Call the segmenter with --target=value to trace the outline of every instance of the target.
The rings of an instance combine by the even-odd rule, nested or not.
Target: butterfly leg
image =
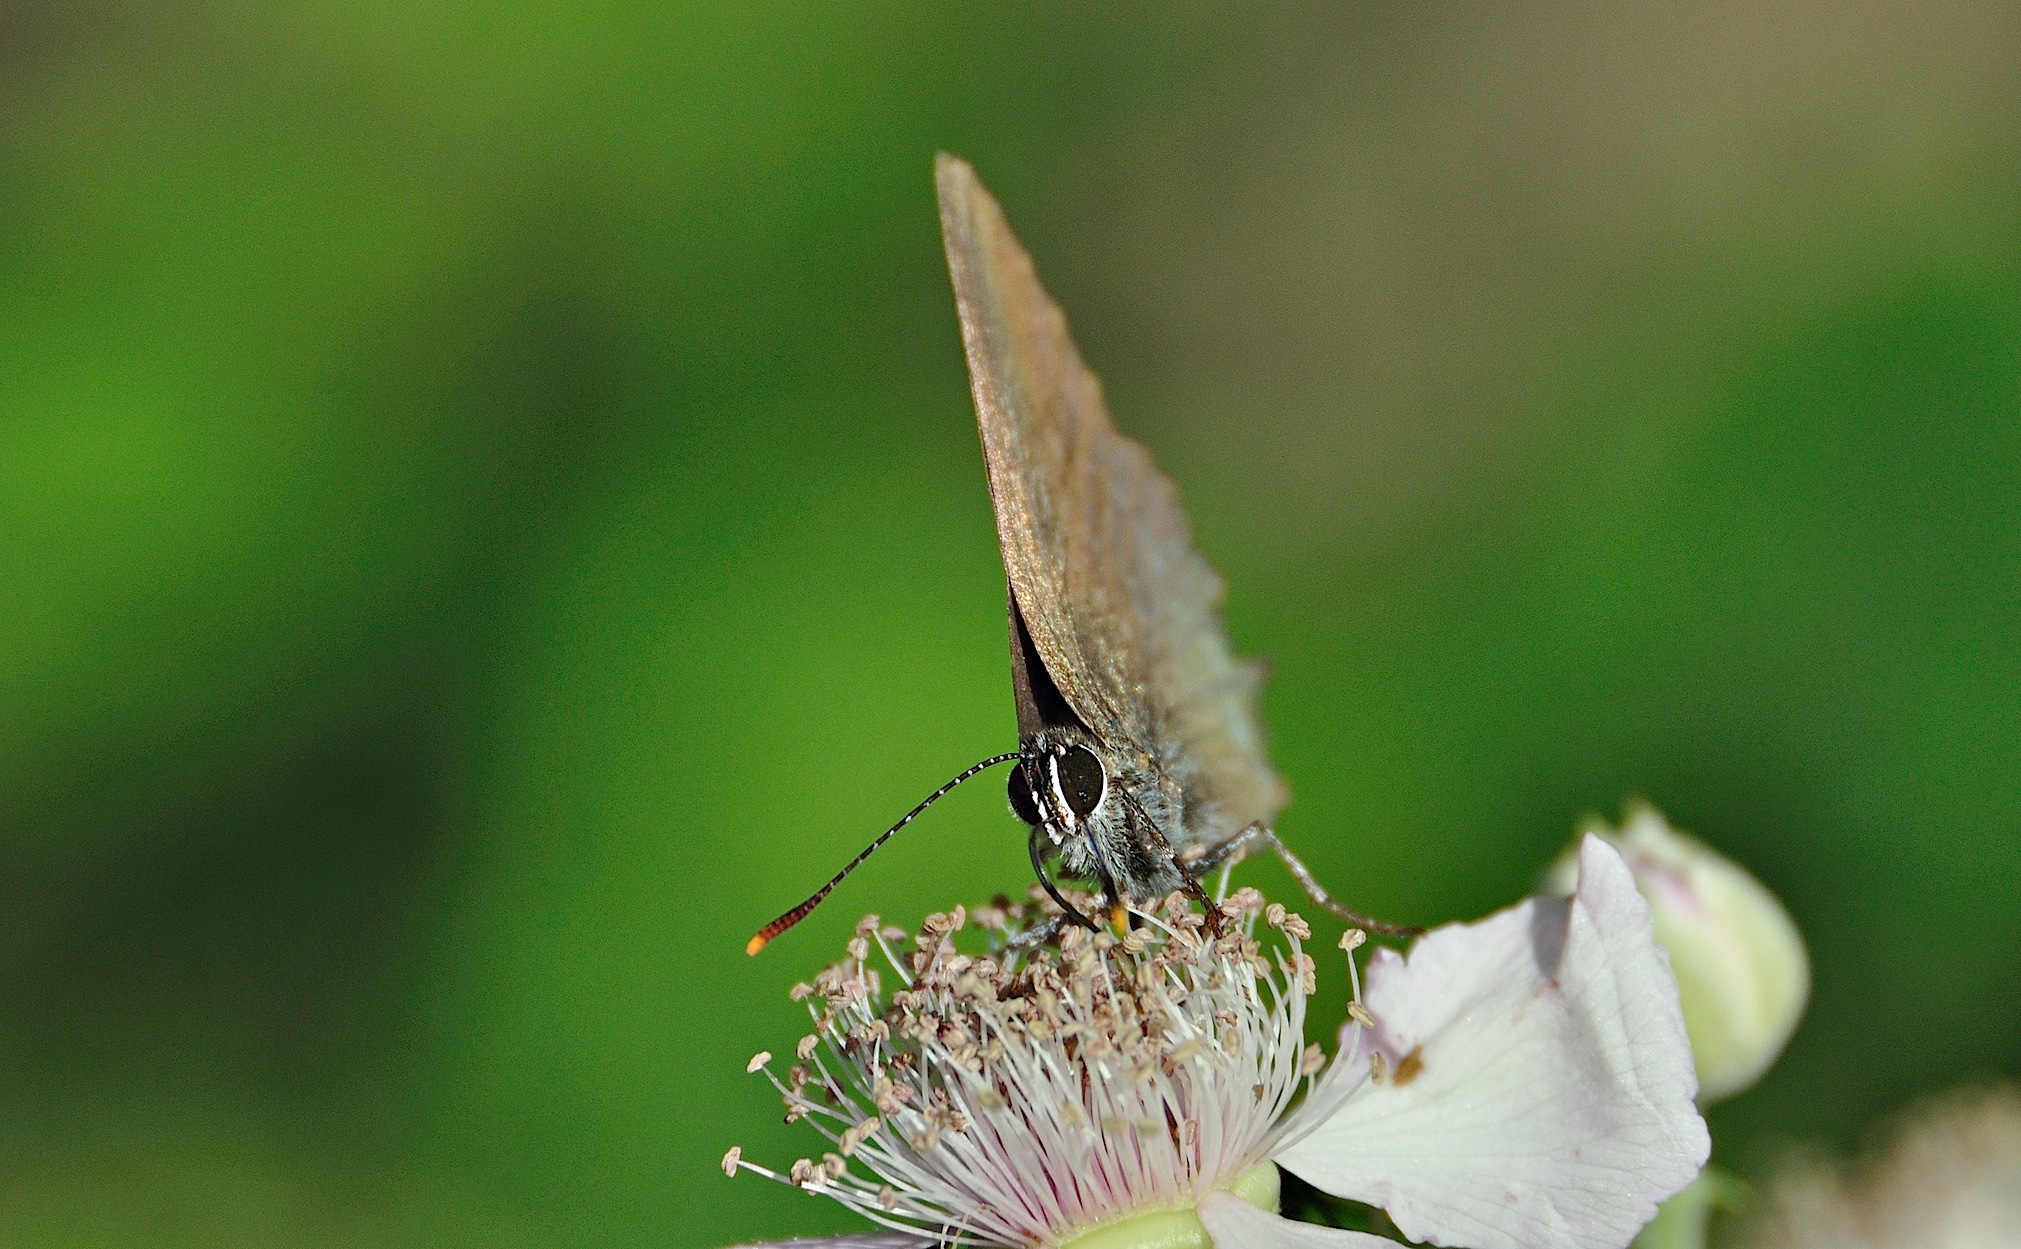
[[[1223,865],[1238,860],[1259,849],[1268,848],[1279,858],[1314,902],[1356,927],[1392,936],[1417,936],[1426,930],[1421,927],[1395,924],[1363,915],[1338,902],[1318,882],[1311,870],[1291,852],[1270,828],[1259,822],[1246,827],[1234,837],[1185,865],[1188,875],[1196,877]]]
[[[1124,789],[1119,792],[1120,797],[1134,813],[1137,819],[1134,829],[1144,841],[1146,852],[1179,869],[1180,888],[1188,898],[1201,906],[1210,936],[1219,937],[1224,934],[1224,918],[1215,899],[1207,894],[1186,864],[1180,861],[1156,822],[1145,811],[1141,804]],[[1112,900],[1118,896],[1112,876],[1104,865],[1102,880]],[[1127,907],[1128,898],[1122,901]]]
[[[1209,936],[1218,937],[1224,935],[1225,922],[1221,907],[1214,898],[1209,896],[1194,876],[1182,872],[1182,891],[1193,901],[1202,907]]]

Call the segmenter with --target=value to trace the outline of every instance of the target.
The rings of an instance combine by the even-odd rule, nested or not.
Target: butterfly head
[[[1041,828],[1054,846],[1062,846],[1079,837],[1110,800],[1110,776],[1098,750],[1068,734],[1047,732],[1036,735],[1025,747],[1019,766],[1013,769],[1008,780],[1008,797],[1013,811],[1025,823]]]
[[[1055,889],[1040,858],[1042,845],[1055,852],[1066,875],[1095,883],[1100,889],[1112,923],[1123,924],[1122,913],[1130,904],[1159,898],[1188,883],[1182,867],[1175,861],[1165,829],[1180,827],[1180,807],[1175,786],[1141,763],[1133,765],[1080,725],[1053,725],[1028,737],[1007,785],[1011,810],[1030,827],[1033,864],[1042,884],[1071,916],[1092,929],[1094,921],[1076,911]]]

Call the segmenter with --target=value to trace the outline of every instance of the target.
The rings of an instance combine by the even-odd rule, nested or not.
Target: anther
[[[848,1129],[843,1134],[839,1143],[840,1153],[845,1157],[852,1156],[863,1141],[878,1131],[882,1126],[881,1120],[874,1115]]]
[[[764,1067],[772,1058],[772,1054],[768,1051],[760,1051],[749,1060],[746,1068],[747,1074],[755,1073]]]
[[[726,1176],[734,1177],[738,1169],[741,1159],[741,1146],[733,1146],[723,1155],[720,1166]]]

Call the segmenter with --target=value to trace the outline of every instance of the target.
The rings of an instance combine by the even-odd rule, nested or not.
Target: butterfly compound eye
[[[1105,771],[1099,759],[1091,750],[1075,745],[1063,753],[1057,761],[1058,777],[1069,806],[1078,817],[1086,818],[1100,805],[1106,786]]]
[[[1012,769],[1007,784],[1009,804],[1014,814],[1026,824],[1037,825],[1041,818],[1025,775],[1022,763]]]

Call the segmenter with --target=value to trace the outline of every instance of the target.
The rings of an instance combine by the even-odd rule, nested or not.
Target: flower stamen
[[[788,995],[806,1002],[815,1029],[794,1047],[800,1062],[782,1082],[763,1053],[753,1060],[783,1097],[789,1121],[804,1118],[834,1147],[819,1160],[801,1159],[782,1177],[729,1154],[725,1171],[750,1170],[832,1197],[887,1228],[943,1236],[961,1228],[969,1244],[1061,1244],[1082,1232],[1147,1209],[1187,1210],[1267,1164],[1274,1149],[1302,1132],[1292,1102],[1333,1104],[1361,1079],[1304,1042],[1305,1002],[1315,988],[1316,964],[1301,946],[1311,931],[1301,918],[1244,887],[1217,903],[1223,923],[1218,936],[1181,895],[1138,914],[1139,925],[1120,936],[1067,927],[1052,950],[1017,940],[1046,914],[1043,905],[993,905],[973,915],[988,949],[966,954],[954,942],[971,917],[962,907],[927,916],[906,955],[888,944],[907,935],[867,916],[847,945],[847,957]],[[887,997],[867,959],[873,939],[902,986]],[[1254,936],[1259,919],[1276,935],[1269,953]]]

